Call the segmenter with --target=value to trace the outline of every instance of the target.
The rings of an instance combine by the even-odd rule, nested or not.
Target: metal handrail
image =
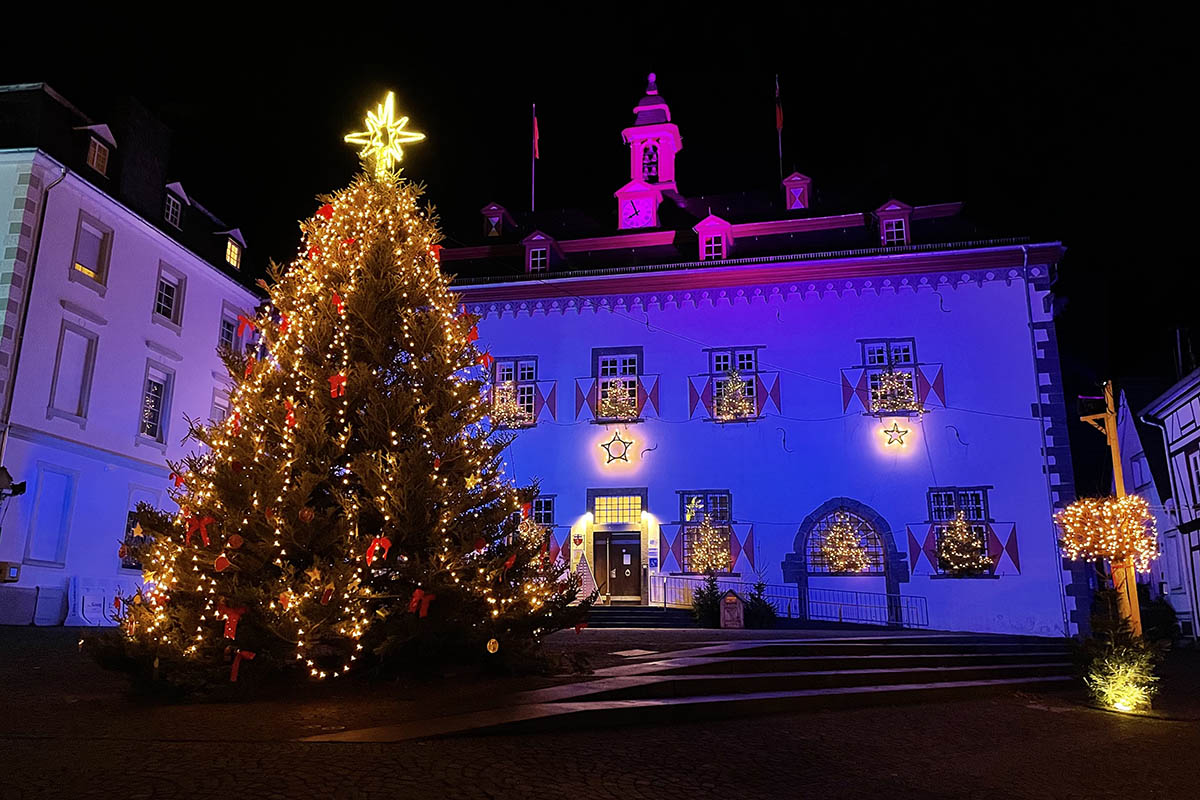
[[[927,599],[921,596],[865,592],[808,586],[802,603],[796,584],[764,584],[763,595],[775,608],[778,615],[785,618],[889,625],[910,628],[928,627]],[[650,582],[650,604],[665,607],[690,608],[695,590],[704,584],[705,577],[686,576],[662,576]],[[754,591],[755,583],[717,576],[718,588],[723,592],[731,589],[745,596]]]

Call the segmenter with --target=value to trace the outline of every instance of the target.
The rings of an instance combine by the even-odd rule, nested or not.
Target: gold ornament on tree
[[[749,418],[755,416],[757,410],[753,397],[747,395],[747,382],[742,378],[737,370],[730,370],[714,402],[714,416],[720,420],[736,420]]]
[[[701,523],[693,532],[691,538],[691,563],[692,571],[705,574],[727,572],[730,568],[730,545],[728,529],[714,525],[709,516],[705,515]]]
[[[879,386],[871,388],[871,413],[882,414],[904,412],[924,413],[924,409],[914,395],[912,384],[912,376],[904,372],[887,371],[879,373]]]
[[[984,574],[992,568],[993,563],[986,553],[983,537],[973,528],[963,512],[959,512],[954,520],[950,521],[942,531],[937,543],[937,553],[940,565],[945,572],[954,576],[968,576]]]
[[[866,571],[870,565],[870,559],[862,544],[859,531],[847,513],[838,513],[829,529],[821,546],[821,551],[830,572],[845,573],[856,573]]]
[[[1063,533],[1061,546],[1065,555],[1072,560],[1107,560],[1117,563],[1130,563],[1137,571],[1144,572],[1149,570],[1151,560],[1158,556],[1155,523],[1147,502],[1138,495],[1130,495],[1120,498],[1086,498],[1075,501],[1054,516]]]

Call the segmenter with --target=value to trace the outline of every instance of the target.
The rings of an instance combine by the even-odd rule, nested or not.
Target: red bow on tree
[[[236,682],[238,677],[239,667],[242,660],[252,660],[256,657],[256,653],[252,651],[238,649],[233,651],[234,656],[231,669],[230,678],[230,682]]]
[[[477,326],[472,326],[467,335],[467,342],[473,342],[479,340],[479,335]]]
[[[334,212],[333,205],[326,203],[317,210],[317,215],[322,217],[327,220],[332,218]]]
[[[244,379],[248,379],[252,373],[254,369],[256,361],[252,355],[247,357],[246,365],[244,372]]]
[[[237,333],[238,337],[243,336],[247,328],[257,330],[257,325],[255,321],[244,315],[238,314],[238,326]]]
[[[392,543],[388,537],[375,537],[367,549],[365,559],[369,567],[373,562],[377,549],[382,548],[383,553],[379,558],[386,559]]]
[[[340,373],[329,377],[330,391],[331,398],[343,397],[345,394],[346,375]]]
[[[176,487],[183,485],[184,481],[184,476],[181,474],[176,472],[172,472],[169,477],[174,483]]]
[[[309,258],[315,258],[320,255],[321,249],[319,245],[312,245],[309,249],[307,254]]]
[[[516,559],[516,553],[514,552],[508,557],[504,563],[505,570],[511,569],[515,563]]]
[[[235,411],[229,416],[231,430],[234,436],[236,436],[240,433],[241,423],[240,412]]]
[[[477,363],[484,366],[485,368],[490,369],[496,359],[488,352],[483,352],[477,359]]]
[[[440,457],[435,457],[433,464],[435,470],[440,469],[441,461]]]
[[[286,334],[289,326],[289,320],[287,314],[281,314],[281,319],[279,325],[279,332],[281,335]]]
[[[443,248],[440,244],[437,245],[431,245],[429,252],[433,258],[436,264],[440,264],[440,253]]]
[[[527,502],[522,504],[521,509],[521,515],[522,519],[527,519],[530,517],[532,506],[532,502]]]
[[[239,620],[246,610],[245,606],[232,607],[225,604],[223,599],[218,601],[217,614],[225,620],[224,633],[224,638],[235,639]]]
[[[419,617],[426,617],[428,612],[429,606],[436,597],[435,593],[427,593],[418,588],[414,590],[408,609],[410,613],[418,612]]]
[[[296,423],[296,418],[294,408],[294,406],[291,401],[285,399],[284,403],[286,414],[286,423],[288,427],[295,427]]]
[[[334,292],[332,295],[331,300],[334,305],[336,310],[339,315],[343,314],[344,308],[344,302],[338,293]]]
[[[193,535],[198,532],[204,545],[207,546],[210,544],[210,539],[207,529],[208,524],[215,522],[214,518],[207,516],[201,518],[194,516],[188,516],[185,521],[187,526],[185,537],[185,546],[190,546],[190,542]]]

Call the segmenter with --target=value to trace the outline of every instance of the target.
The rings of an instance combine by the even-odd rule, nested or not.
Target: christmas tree
[[[149,677],[193,687],[252,673],[267,675],[298,669],[316,678],[345,674],[366,661],[403,666],[417,658],[519,649],[586,612],[586,605],[572,607],[578,582],[557,572],[535,539],[517,534],[520,517],[528,517],[534,488],[520,490],[503,477],[501,458],[513,435],[494,433],[482,387],[492,358],[475,347],[477,317],[462,312],[438,263],[439,230],[432,210],[420,204],[421,189],[392,171],[404,144],[424,137],[406,130],[407,118],[394,119],[391,94],[368,118],[368,132],[346,138],[361,144],[368,172],[322,202],[315,215],[302,223],[301,255],[286,269],[271,267],[268,305],[241,325],[258,333],[251,353],[224,353],[233,385],[228,418],[213,426],[191,423],[190,436],[205,447],[173,468],[177,515],[142,510],[136,555],[145,566],[146,589],[125,600],[122,617],[124,665]]]
[[[972,526],[963,513],[959,512],[955,519],[949,522],[942,531],[937,543],[937,553],[941,567],[946,573],[956,576],[967,576],[983,574],[992,568],[993,564],[985,551],[982,537]]]
[[[719,420],[728,421],[745,419],[755,416],[756,408],[753,397],[747,395],[748,384],[740,375],[737,370],[730,370],[725,381],[719,385],[719,390],[714,402],[714,416]]]
[[[692,535],[691,556],[690,560],[692,571],[709,574],[728,572],[730,567],[730,550],[729,533],[726,528],[716,526],[707,514]]]
[[[865,571],[870,565],[870,560],[864,548],[858,531],[848,515],[840,512],[836,517],[821,545],[821,551],[830,572],[842,572],[855,573]]]

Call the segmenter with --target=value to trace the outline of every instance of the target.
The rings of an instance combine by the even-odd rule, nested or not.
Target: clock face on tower
[[[625,228],[646,227],[651,227],[655,225],[653,203],[651,198],[630,198],[622,200],[620,209],[621,227]]]

